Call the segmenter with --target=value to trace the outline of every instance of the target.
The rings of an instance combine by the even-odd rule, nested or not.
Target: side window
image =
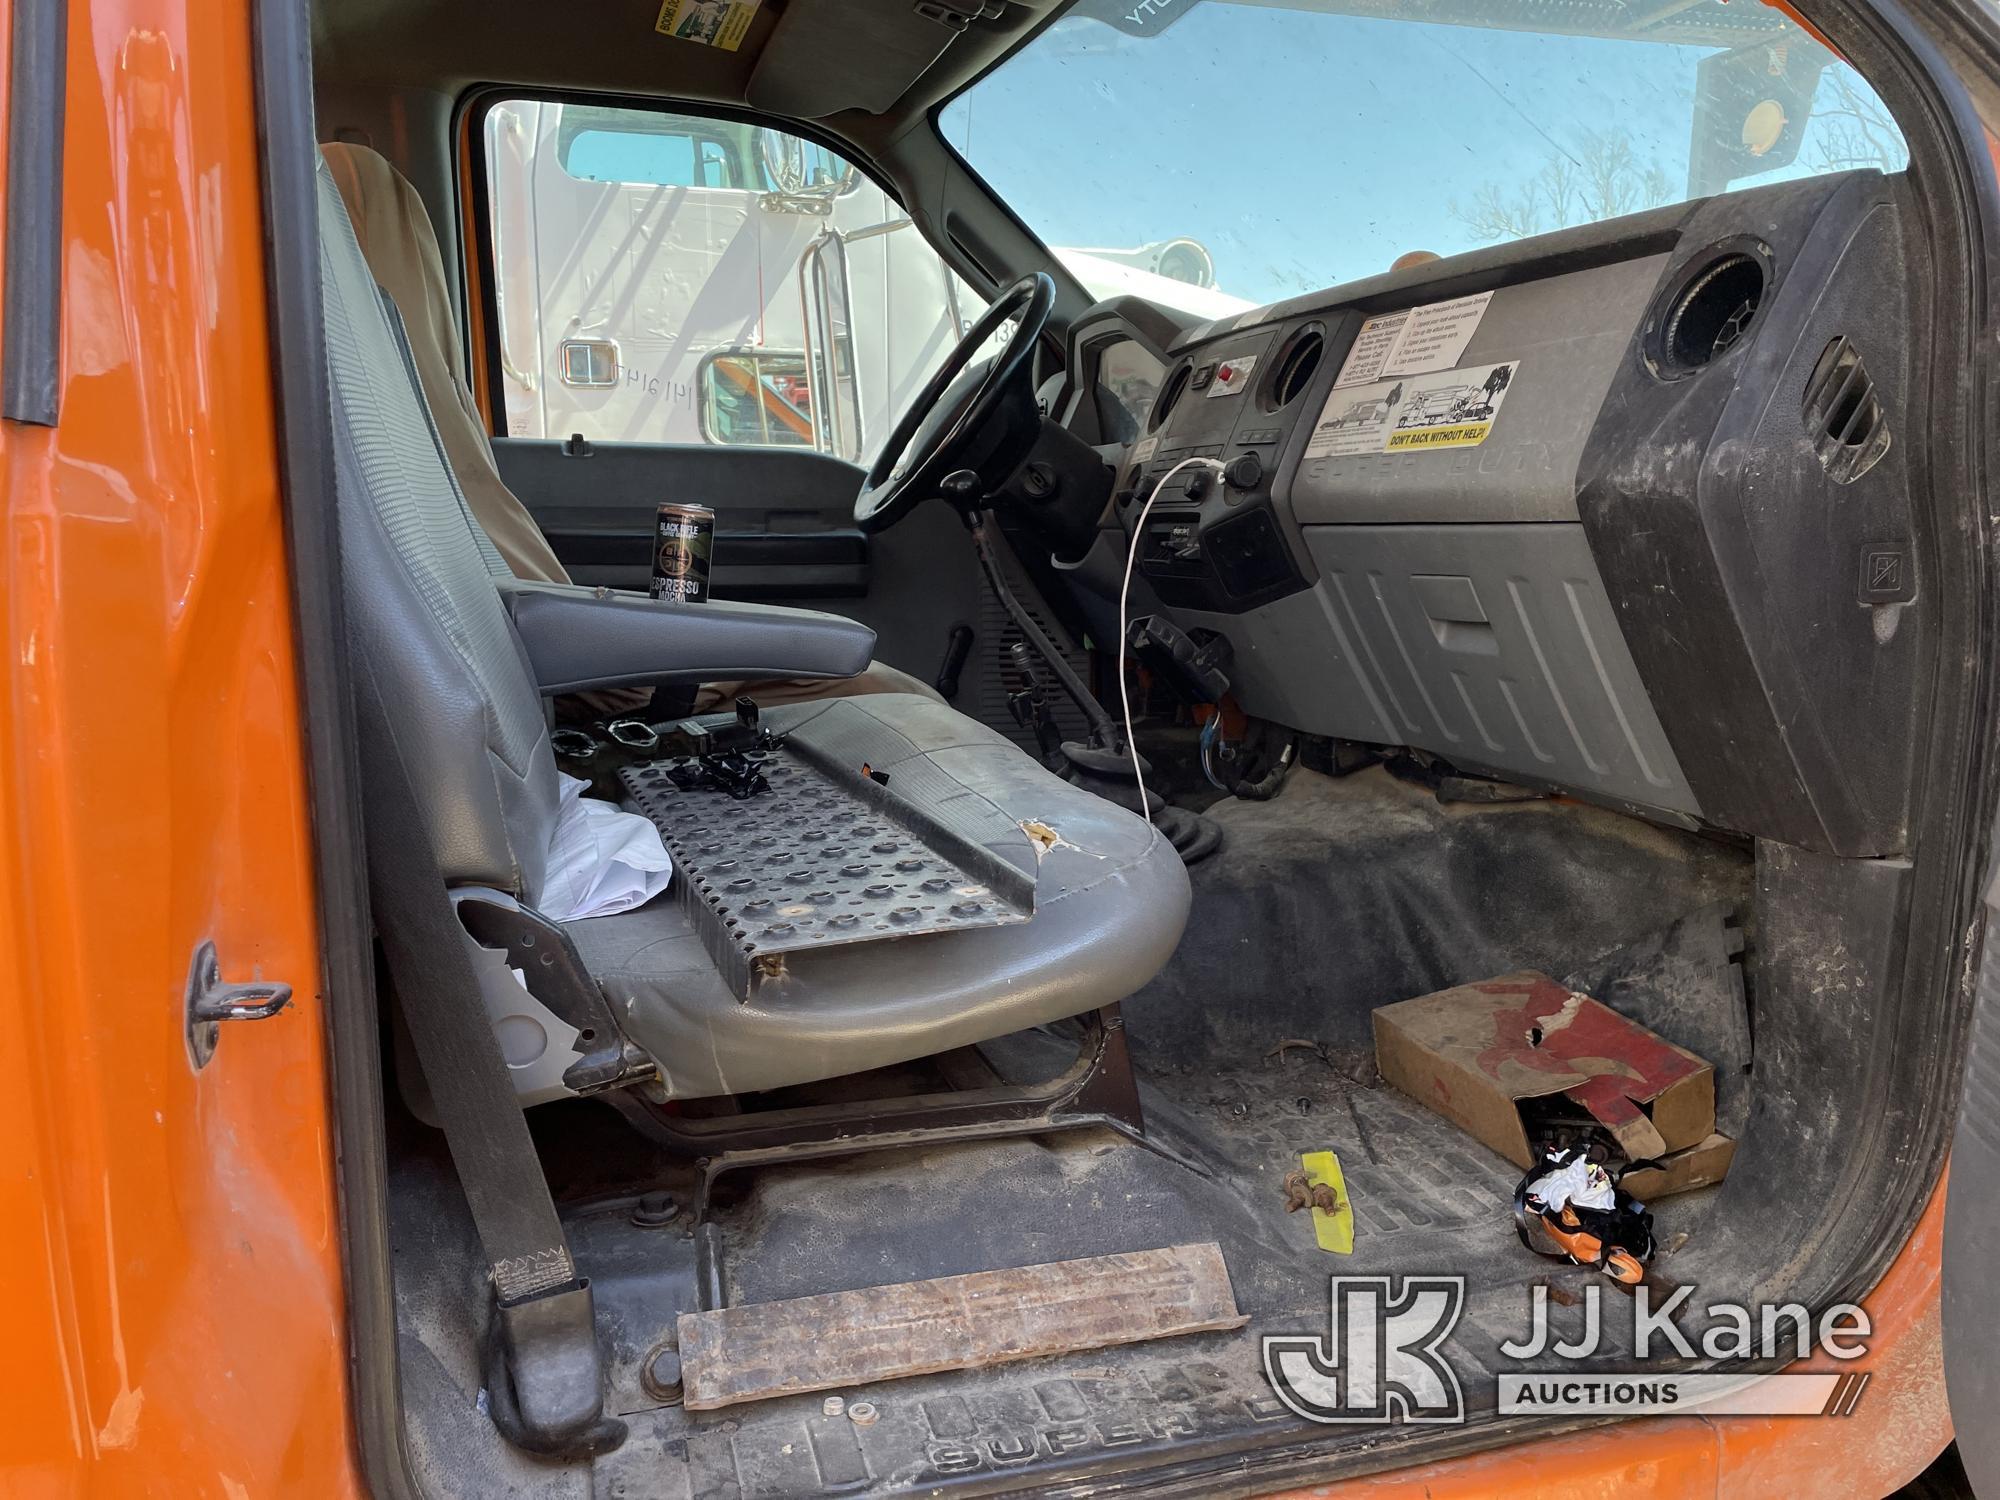
[[[497,319],[508,436],[559,439],[578,432],[594,442],[693,443],[813,448],[855,461],[870,460],[897,418],[980,308],[977,299],[928,246],[892,197],[825,146],[779,130],[695,115],[531,100],[506,100],[489,108],[484,127]]]

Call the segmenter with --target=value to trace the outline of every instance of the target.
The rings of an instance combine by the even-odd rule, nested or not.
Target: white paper
[[[561,799],[548,857],[548,866],[538,906],[552,921],[565,922],[626,911],[645,903],[666,889],[671,877],[671,860],[653,823],[612,803],[582,796],[588,783],[560,773]]]
[[[1381,377],[1421,374],[1455,367],[1480,323],[1493,294],[1488,292],[1414,308],[1381,367]]]
[[[1379,379],[1384,365],[1410,315],[1407,310],[1366,320],[1356,336],[1336,381],[1336,387],[1370,383]]]
[[[1598,1211],[1611,1209],[1615,1203],[1615,1188],[1602,1167],[1580,1155],[1561,1167],[1531,1181],[1526,1191],[1553,1212],[1571,1204]]]

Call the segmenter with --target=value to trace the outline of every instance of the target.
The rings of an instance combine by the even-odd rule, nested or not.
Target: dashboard
[[[1245,712],[1304,733],[1425,750],[1458,766],[1696,826],[1752,833],[1847,856],[1906,849],[1915,742],[1932,634],[1925,619],[1911,502],[1924,429],[1909,333],[1920,315],[1898,203],[1904,181],[1860,171],[1712,198],[1440,261],[1194,327],[1171,326],[1121,300],[1092,310],[1071,332],[1078,349],[1137,342],[1165,373],[1123,458],[1096,551],[1120,564],[1136,526],[1139,574],[1159,610],[1197,638],[1228,638],[1233,691]],[[1170,471],[1195,455],[1223,464],[1223,477],[1201,470]]]

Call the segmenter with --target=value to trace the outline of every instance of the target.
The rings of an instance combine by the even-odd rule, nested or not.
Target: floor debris
[[[1304,1050],[1331,1066],[1331,1061],[1323,1044],[1314,1040],[1299,1038],[1288,1038],[1280,1041],[1265,1054],[1267,1060],[1283,1063],[1293,1050]]]
[[[1525,1175],[1514,1197],[1514,1217],[1522,1244],[1536,1253],[1599,1269],[1616,1281],[1631,1287],[1643,1280],[1654,1251],[1651,1213],[1616,1184],[1601,1162],[1577,1147],[1549,1146],[1540,1163]]]
[[[1577,1293],[1561,1283],[1549,1278],[1543,1278],[1534,1284],[1545,1289],[1550,1300],[1556,1304],[1565,1307],[1577,1306],[1581,1300]]]
[[[1331,1150],[1302,1154],[1300,1169],[1287,1174],[1282,1184],[1287,1213],[1311,1206],[1316,1239],[1321,1249],[1331,1253],[1352,1254],[1354,1239],[1354,1216],[1345,1181],[1337,1156]]]

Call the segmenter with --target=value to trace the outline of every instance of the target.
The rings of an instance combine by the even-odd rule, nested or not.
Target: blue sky
[[[1593,140],[1628,139],[1637,162],[1665,174],[1665,202],[1686,196],[1696,65],[1710,49],[1611,39],[1545,36],[1201,0],[1161,34],[1137,37],[1090,18],[1068,17],[943,112],[944,135],[1051,246],[1125,248],[1183,234],[1204,242],[1214,258],[1220,288],[1260,303],[1375,273],[1412,248],[1449,254],[1492,241],[1460,217],[1484,180],[1517,190],[1555,158],[1581,160]],[[1808,172],[1830,87],[1824,80],[1797,164],[1768,176]]]

